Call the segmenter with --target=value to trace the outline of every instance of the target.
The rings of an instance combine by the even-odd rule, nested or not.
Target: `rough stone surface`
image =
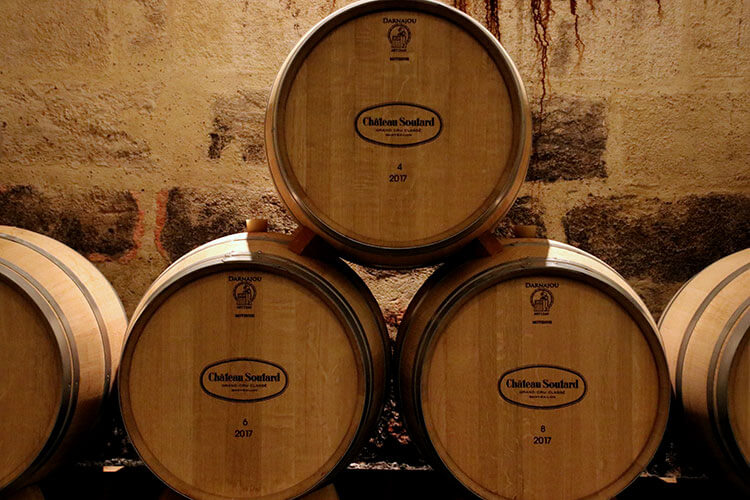
[[[750,246],[750,196],[713,194],[704,196],[689,196],[674,202],[663,202],[656,198],[618,197],[595,199],[583,206],[570,211],[564,219],[567,238],[570,243],[596,255],[609,263],[627,278],[648,274],[659,280],[684,281],[720,258]]]
[[[131,259],[139,247],[142,234],[142,216],[136,196],[131,191],[111,191],[97,190],[66,195],[43,192],[31,186],[13,186],[0,189],[0,224],[15,226],[44,234],[60,241],[95,261],[118,260],[123,263]]]
[[[268,220],[270,231],[289,233],[297,226],[274,192],[266,192],[256,198],[248,196],[245,192],[217,193],[201,190],[175,187],[161,193],[159,200],[159,223],[156,237],[160,250],[167,259],[173,261],[193,249],[216,238],[243,231],[246,219],[255,218],[264,218]]]
[[[3,139],[0,145],[0,160],[29,165],[44,161],[100,162],[105,161],[144,161],[150,157],[150,149],[147,140],[129,128],[126,118],[131,114],[150,114],[154,106],[153,97],[147,93],[109,89],[86,83],[51,83],[34,81],[3,89],[0,85],[0,119],[3,123],[2,133]]]
[[[3,14],[2,29],[0,29],[0,67],[7,73],[31,73],[41,77],[48,72],[69,70],[71,67],[101,70],[105,68],[108,61],[108,41],[109,29],[105,1],[95,0],[82,4],[75,0],[41,0],[32,5],[22,0],[4,0],[2,6]],[[19,59],[26,62],[22,65],[18,64]]]
[[[406,309],[417,290],[436,268],[435,266],[419,268],[411,270],[394,270],[380,269],[362,266],[350,263],[355,272],[361,277],[371,291],[381,307],[391,340],[396,341],[397,331]]]
[[[603,178],[607,176],[603,154],[606,148],[607,130],[605,123],[605,107],[603,101],[571,97],[556,97],[549,100],[543,114],[537,111],[533,112],[534,129],[533,134],[533,149],[527,177],[527,181],[539,181],[552,182],[558,180],[570,180],[597,177]]]
[[[720,258],[750,246],[750,196],[735,194],[712,194],[703,196],[691,195],[672,202],[665,202],[655,198],[642,198],[633,196],[596,198],[568,212],[563,221],[568,242],[603,259],[631,281],[643,294],[653,312],[660,312],[678,285]],[[669,293],[661,294],[654,284],[666,286]]]
[[[413,465],[426,465],[407,431],[400,413],[400,409],[395,399],[394,383],[392,379],[389,384],[389,396],[386,401],[383,412],[373,435],[357,456],[357,462],[375,462],[383,460],[390,462],[395,462]]]
[[[660,196],[668,195],[674,197],[697,191],[701,192],[734,190],[750,192],[750,140],[750,86],[740,79],[728,78],[724,88],[718,87],[713,93],[702,90],[656,91],[652,93],[613,96],[610,105],[610,129],[607,152],[607,163],[613,183],[618,186],[633,186]],[[697,81],[693,84],[699,87],[706,85],[706,81]]]
[[[494,234],[500,237],[514,237],[513,226],[518,225],[525,225],[536,226],[536,238],[547,238],[547,231],[543,219],[544,211],[538,200],[527,195],[518,197],[506,216],[500,222],[494,231]]]
[[[218,97],[213,106],[213,125],[209,136],[208,157],[212,159],[220,159],[224,149],[233,142],[238,142],[239,155],[243,162],[265,163],[264,134],[265,107],[268,99],[267,94],[262,92],[238,91],[235,95],[228,97]]]

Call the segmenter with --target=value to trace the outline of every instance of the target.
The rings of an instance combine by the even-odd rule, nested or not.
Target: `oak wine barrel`
[[[514,64],[495,38],[474,19],[453,8],[431,0],[375,1],[358,2],[337,11],[312,28],[295,47],[283,65],[272,88],[266,115],[266,148],[273,180],[287,206],[298,220],[352,260],[377,266],[406,267],[436,262],[492,227],[509,210],[525,177],[530,152],[531,122],[524,86]]]
[[[0,490],[18,488],[42,477],[67,456],[83,435],[96,421],[104,398],[109,394],[118,364],[127,322],[124,310],[115,291],[103,275],[84,257],[58,241],[30,231],[8,226],[0,226],[0,416]]]
[[[150,469],[175,491],[194,499],[269,499],[296,498],[325,484],[337,471],[349,464],[381,411],[384,395],[386,330],[379,307],[361,280],[339,259],[324,262],[290,251],[291,236],[262,232],[236,234],[207,243],[174,262],[154,283],[137,307],[129,326],[120,375],[120,401],[125,427],[139,455]]]
[[[494,499],[548,499],[610,498],[626,487],[646,466],[660,444],[666,425],[670,400],[669,377],[656,326],[640,298],[614,270],[596,258],[569,245],[542,239],[502,240],[500,250],[490,256],[448,263],[427,280],[410,304],[398,333],[398,391],[409,433],[434,466],[448,472],[478,497]]]
[[[676,401],[682,412],[690,442],[711,459],[710,464],[714,470],[733,480],[736,485],[750,492],[750,346],[750,249],[745,249],[715,262],[688,281],[674,297],[663,313],[659,326],[664,340]]]

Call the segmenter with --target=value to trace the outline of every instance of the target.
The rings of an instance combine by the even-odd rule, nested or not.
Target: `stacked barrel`
[[[485,498],[574,498],[614,496],[639,474],[657,449],[667,421],[670,391],[667,367],[655,323],[639,297],[615,271],[588,254],[556,242],[532,239],[497,242],[489,233],[512,205],[526,172],[530,149],[531,121],[523,84],[508,54],[483,27],[458,11],[432,2],[377,2],[358,3],[327,18],[310,31],[294,49],[274,82],[266,118],[266,145],[273,179],[287,206],[305,228],[340,254],[359,263],[395,269],[448,261],[418,292],[401,325],[398,340],[398,390],[409,432],[434,467],[447,471],[474,493]],[[461,251],[472,241],[474,250]]]
[[[246,233],[229,236],[203,245],[172,264],[150,287],[131,319],[120,378],[120,399],[124,423],[137,452],[154,473],[178,492],[191,498],[296,498],[323,485],[336,472],[350,463],[374,424],[382,406],[386,373],[385,325],[375,300],[353,271],[339,261],[315,259],[292,252],[292,237],[264,232],[265,227],[257,224]]]
[[[447,471],[481,498],[611,498],[630,483],[646,466],[658,448],[667,422],[670,397],[669,378],[655,323],[637,295],[614,270],[589,254],[564,244],[542,239],[502,240],[500,249],[491,256],[448,264],[427,280],[410,305],[399,330],[399,391],[408,428],[434,466]]]
[[[119,382],[124,424],[139,454],[150,468],[176,491],[192,498],[296,498],[314,491],[352,461],[384,405],[388,345],[383,316],[367,287],[336,255],[370,265],[400,268],[439,262],[491,229],[510,207],[525,176],[530,147],[530,118],[523,86],[511,60],[490,34],[468,16],[439,3],[374,1],[355,4],[337,12],[313,28],[292,51],[273,86],[266,119],[266,143],[272,176],[281,196],[303,227],[292,237],[268,233],[258,220],[246,232],[205,244],[171,265],[147,292],[131,319]]]
[[[348,258],[376,266],[399,267],[436,263],[491,228],[509,210],[524,179],[530,151],[531,123],[525,91],[515,66],[495,38],[469,16],[434,2],[399,2],[379,1],[359,3],[341,10],[318,24],[298,43],[280,71],[272,89],[266,119],[266,146],[273,179],[286,204],[297,219]]]

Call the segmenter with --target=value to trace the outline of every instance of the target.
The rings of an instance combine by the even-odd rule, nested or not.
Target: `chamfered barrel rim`
[[[30,462],[15,467],[21,473],[8,476],[0,486],[0,490],[14,484],[23,484],[37,472],[57,450],[70,424],[77,396],[78,359],[70,328],[56,301],[46,290],[15,264],[0,258],[0,280],[18,293],[34,306],[35,312],[45,319],[47,329],[53,338],[56,345],[61,370],[60,375],[61,384],[60,397],[54,405],[59,407],[50,432],[41,440]]]
[[[676,405],[682,416],[686,428],[685,437],[697,434],[700,438],[690,444],[699,457],[704,453],[712,460],[703,460],[712,473],[729,480],[742,491],[750,491],[750,451],[746,424],[747,404],[742,398],[748,387],[736,384],[748,381],[742,374],[747,373],[748,351],[750,347],[750,296],[746,293],[750,272],[750,249],[743,249],[715,261],[694,275],[679,288],[663,311],[659,324],[666,345]]]
[[[476,274],[469,275],[456,286],[451,285],[449,293],[443,290],[428,304],[424,305],[435,285],[461,274],[461,263],[441,269],[422,286],[406,313],[400,329],[396,353],[397,364],[403,375],[405,362],[414,367],[407,379],[397,378],[397,394],[406,410],[406,423],[421,451],[440,469],[452,476],[475,494],[488,498],[501,498],[465,473],[452,460],[450,456],[443,456],[439,450],[445,446],[435,444],[425,417],[422,398],[423,383],[437,339],[450,322],[450,318],[480,293],[507,280],[532,277],[540,278],[559,277],[579,281],[602,292],[614,300],[636,324],[648,346],[658,380],[657,403],[651,427],[643,446],[628,468],[622,471],[607,484],[599,485],[598,489],[585,498],[611,497],[626,488],[647,465],[658,449],[665,431],[669,413],[671,391],[667,363],[658,331],[649,314],[630,292],[611,279],[586,266],[557,259],[527,258],[521,262],[512,260],[498,265],[489,264]],[[418,331],[410,324],[421,307],[431,313],[428,320],[420,319]],[[556,245],[580,254],[584,253],[567,245]],[[407,356],[404,352],[407,340],[412,345]]]
[[[11,299],[6,302],[8,318],[16,318],[9,328],[24,333],[19,336],[11,331],[4,337],[11,342],[5,358],[9,365],[25,373],[28,368],[33,374],[17,386],[8,387],[5,393],[10,410],[16,412],[16,422],[23,422],[23,428],[16,426],[17,434],[6,435],[9,442],[17,443],[8,463],[12,468],[10,475],[3,472],[1,488],[16,489],[39,480],[71,455],[75,445],[95,423],[104,401],[112,387],[112,373],[116,370],[127,319],[122,304],[111,284],[89,260],[68,246],[47,236],[23,228],[0,225],[0,281]],[[15,349],[25,349],[29,356],[18,358]],[[33,382],[39,375],[48,381],[44,384]],[[34,365],[28,366],[32,357]],[[23,460],[25,469],[19,467]]]
[[[128,339],[124,350],[120,384],[119,401],[125,427],[137,452],[154,474],[177,491],[190,495],[197,494],[204,498],[227,498],[187,482],[164,466],[140,433],[130,400],[129,390],[123,388],[129,379],[133,355],[139,337],[150,319],[170,296],[186,285],[211,275],[240,270],[245,271],[251,270],[278,275],[291,280],[313,291],[319,299],[329,307],[343,325],[357,363],[356,367],[360,383],[357,390],[357,401],[354,414],[359,419],[349,423],[345,436],[331,458],[317,469],[316,473],[286,490],[270,493],[261,497],[247,497],[257,499],[271,499],[295,497],[313,490],[326,482],[347,465],[364,438],[363,431],[378,410],[381,402],[375,399],[375,371],[370,350],[364,328],[347,299],[327,280],[313,270],[280,256],[251,251],[247,253],[233,253],[227,256],[210,257],[191,264],[162,282],[156,289],[150,291],[146,303],[139,306],[139,312],[131,322]],[[230,238],[211,242],[194,251],[234,240]]]
[[[711,362],[707,384],[709,414],[712,426],[723,447],[726,451],[728,460],[741,477],[750,478],[750,458],[743,451],[739,444],[737,432],[732,422],[732,406],[730,402],[731,392],[730,388],[733,371],[740,369],[740,356],[737,355],[750,346],[750,297],[739,307],[735,312],[723,329],[711,358]]]
[[[285,204],[302,225],[308,227],[354,261],[385,267],[410,267],[436,262],[491,227],[510,209],[526,176],[531,146],[531,118],[526,92],[519,73],[506,51],[488,30],[468,15],[450,6],[430,0],[366,0],[352,4],[333,13],[314,26],[297,44],[286,59],[273,84],[266,113],[266,150],[273,181]],[[509,170],[503,177],[504,185],[498,186],[469,219],[428,238],[396,244],[380,244],[363,241],[367,238],[344,232],[325,220],[308,204],[302,188],[292,172],[291,163],[286,152],[280,126],[289,91],[304,60],[326,36],[340,26],[361,16],[390,10],[423,12],[448,20],[469,33],[491,57],[500,73],[510,97],[512,119],[514,126]]]

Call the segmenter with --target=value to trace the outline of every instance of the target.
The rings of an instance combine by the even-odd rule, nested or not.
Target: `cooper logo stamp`
[[[503,400],[509,403],[526,408],[539,409],[554,409],[574,405],[583,399],[587,391],[587,384],[583,376],[574,370],[552,365],[529,365],[510,370],[501,375],[498,381],[498,391]]]
[[[549,315],[550,310],[554,302],[554,296],[549,290],[541,289],[535,289],[530,296],[530,301],[534,311],[534,315]]]
[[[408,27],[402,24],[393,24],[388,31],[388,38],[391,44],[391,50],[394,52],[405,52],[408,44],[411,39],[411,32]]]
[[[284,368],[275,363],[258,359],[248,358],[233,358],[212,363],[204,368],[199,377],[201,389],[208,395],[221,400],[246,403],[263,401],[280,396],[286,389],[288,385],[288,376]]]
[[[262,281],[262,277],[258,276],[239,276],[231,275],[227,278],[230,283],[234,282],[232,293],[235,303],[235,309],[241,311],[234,316],[237,317],[254,317],[254,314],[249,312],[252,308],[258,292],[253,282],[258,282]]]
[[[407,54],[407,47],[412,38],[412,32],[408,25],[416,24],[417,18],[395,18],[383,17],[383,23],[389,25],[387,32],[387,38],[390,44],[390,61],[409,61],[409,57]]]
[[[239,283],[234,287],[233,294],[236,304],[237,309],[251,309],[257,293],[255,286],[250,283]]]

